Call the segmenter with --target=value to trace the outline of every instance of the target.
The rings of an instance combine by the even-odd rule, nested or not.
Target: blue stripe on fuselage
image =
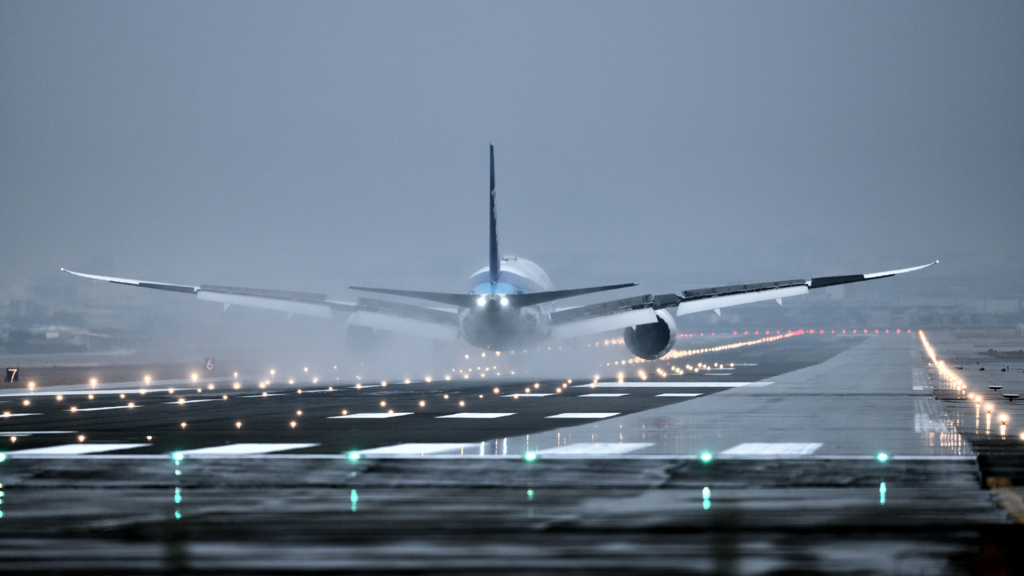
[[[531,293],[543,290],[537,283],[523,276],[504,270],[500,271],[498,282],[492,285],[489,280],[489,273],[485,271],[477,274],[470,278],[470,283],[473,287],[469,292],[476,294],[490,294],[494,293],[501,294]]]

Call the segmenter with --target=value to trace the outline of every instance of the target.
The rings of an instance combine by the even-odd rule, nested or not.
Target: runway
[[[3,391],[0,439],[7,446],[1,468],[0,560],[10,572],[40,570],[106,573],[412,571],[711,573],[829,572],[962,573],[984,566],[1020,566],[1013,544],[1024,516],[1013,463],[1020,453],[1020,418],[1013,412],[1007,430],[974,429],[974,405],[916,334],[882,335],[810,334],[643,364],[646,379],[630,376],[531,381],[519,378],[373,383],[266,382],[262,375],[198,382],[127,382]],[[978,356],[950,335],[931,335],[932,353],[960,359]],[[1008,372],[984,371],[986,379],[1004,379],[1004,391],[1022,384],[1019,360]]]

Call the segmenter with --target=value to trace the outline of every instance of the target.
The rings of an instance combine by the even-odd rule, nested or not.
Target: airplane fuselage
[[[527,294],[552,290],[553,286],[549,278],[542,268],[532,261],[515,257],[502,258],[497,282],[491,283],[488,267],[482,268],[470,277],[468,294],[480,295],[476,306],[460,311],[461,331],[466,341],[473,346],[494,350],[508,350],[536,344],[546,339],[550,332],[550,317],[553,307],[549,304],[517,308],[510,305],[504,296],[514,294]]]

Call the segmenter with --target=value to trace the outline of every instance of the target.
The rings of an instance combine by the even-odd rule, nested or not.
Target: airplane
[[[430,302],[436,306],[417,305],[361,296],[354,302],[336,301],[323,294],[212,285],[186,285],[86,274],[64,269],[75,276],[111,283],[194,295],[197,299],[222,303],[224,310],[233,305],[266,309],[330,319],[337,312],[349,315],[348,326],[358,326],[451,342],[461,339],[476,348],[499,351],[520,349],[550,340],[563,341],[621,329],[626,347],[637,357],[648,361],[662,357],[673,348],[677,336],[675,317],[711,310],[720,316],[722,308],[775,299],[781,306],[783,298],[806,294],[809,290],[894,276],[927,268],[937,263],[881,272],[714,287],[664,294],[635,296],[589,305],[556,309],[552,303],[573,297],[637,286],[627,283],[556,291],[546,272],[534,262],[513,256],[499,257],[496,209],[494,146],[490,145],[490,194],[489,263],[471,276],[467,292],[444,293],[351,286],[351,290]]]

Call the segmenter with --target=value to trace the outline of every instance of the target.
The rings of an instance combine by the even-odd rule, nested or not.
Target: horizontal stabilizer
[[[509,300],[509,304],[517,308],[536,305],[561,299],[588,294],[636,286],[636,283],[623,284],[577,289],[538,292],[526,294],[515,294],[503,295]],[[442,293],[359,287],[353,287],[349,289],[424,300],[466,308],[471,308],[478,305],[479,294]]]

